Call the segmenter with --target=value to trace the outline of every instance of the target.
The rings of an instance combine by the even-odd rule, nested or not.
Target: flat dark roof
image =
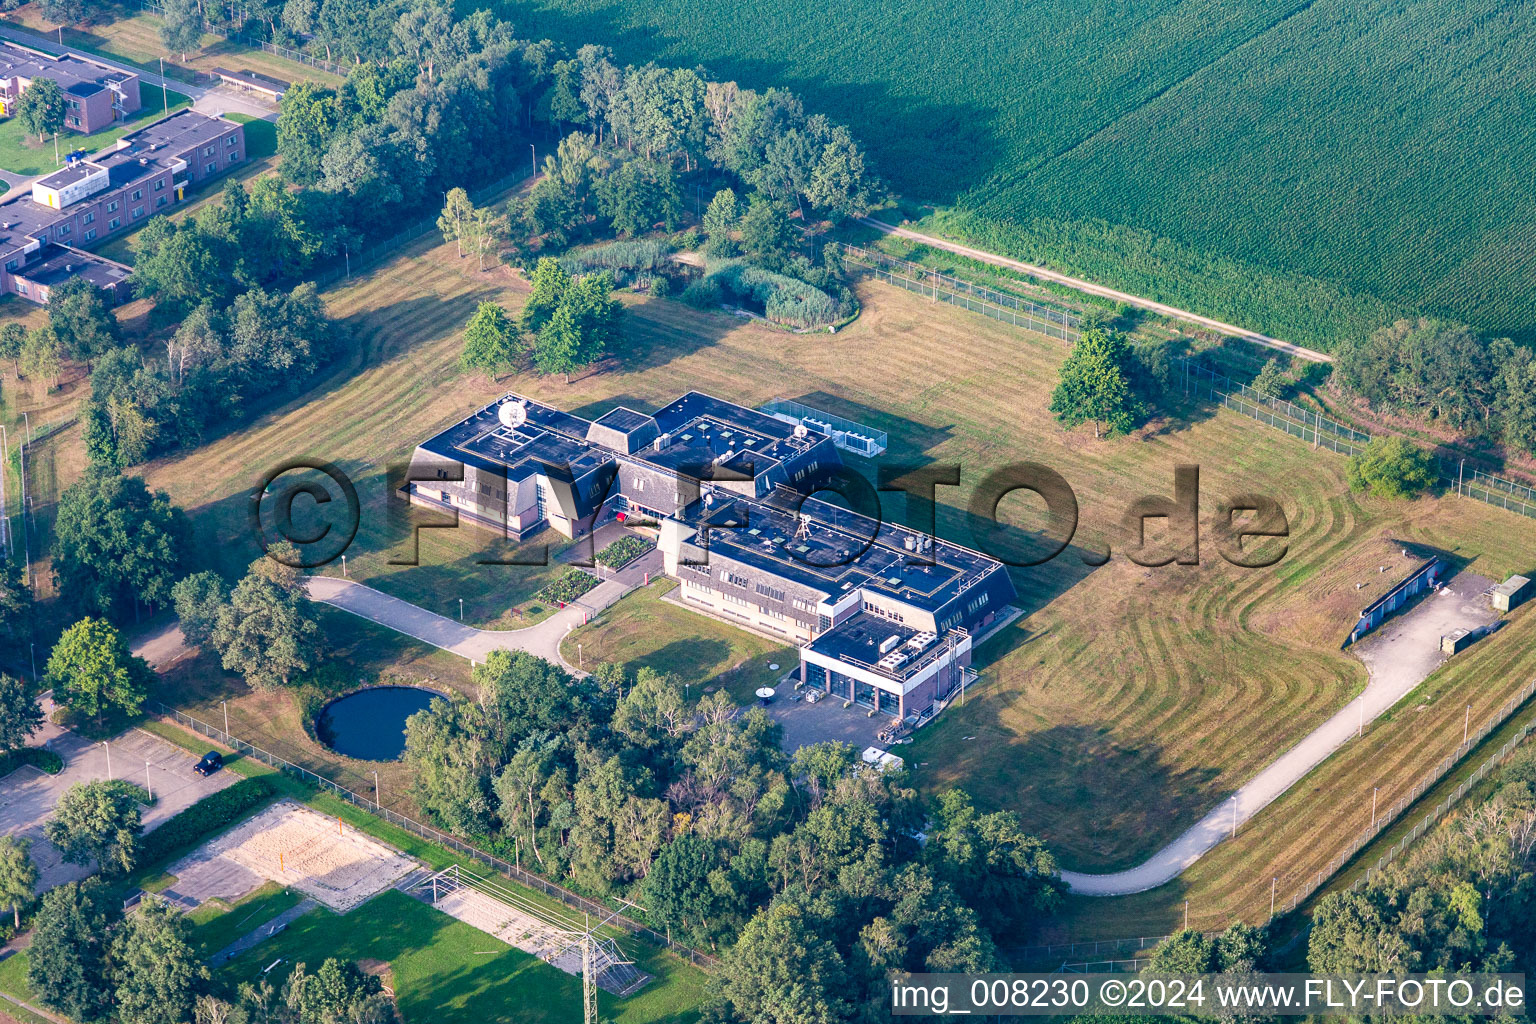
[[[938,539],[930,551],[917,552],[918,532],[888,523],[882,524],[813,498],[803,501],[800,518],[786,509],[799,501],[797,493],[782,488],[766,503],[733,496],[716,500],[713,508],[700,501],[684,512],[684,521],[701,529],[701,543],[706,536],[709,551],[837,597],[856,588],[873,589],[919,607],[934,611],[1001,564],[978,552]],[[915,549],[906,548],[910,538]]]
[[[89,253],[51,244],[38,250],[37,261],[23,266],[13,275],[51,288],[72,277],[81,277],[101,288],[127,280],[131,272],[128,267]]]

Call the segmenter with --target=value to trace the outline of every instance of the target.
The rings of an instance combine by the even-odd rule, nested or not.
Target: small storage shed
[[[862,753],[861,760],[866,764],[874,766],[878,771],[901,770],[904,766],[904,761],[901,757],[875,747],[866,747]]]
[[[1473,643],[1478,638],[1472,630],[1462,628],[1441,636],[1441,651],[1446,654],[1451,655],[1459,653]]]
[[[1528,578],[1516,575],[1511,577],[1493,590],[1492,601],[1495,609],[1502,612],[1510,612],[1532,596],[1533,590],[1531,582]]]

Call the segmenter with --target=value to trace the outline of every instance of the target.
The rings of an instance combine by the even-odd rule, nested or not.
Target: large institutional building
[[[130,268],[83,250],[143,223],[151,216],[169,211],[189,190],[247,158],[243,128],[239,123],[185,109],[129,134],[93,156],[78,160],[32,183],[31,190],[0,202],[0,294],[15,294],[45,304],[51,287],[72,276],[80,276],[124,298]]]
[[[85,134],[97,132],[141,109],[140,80],[137,74],[106,65],[74,52],[57,56],[4,40],[0,45],[0,113],[13,117],[19,97],[38,79],[51,79],[59,85],[65,101],[64,122],[66,128]]]
[[[907,722],[922,722],[961,685],[969,670],[974,636],[991,625],[1017,595],[1003,564],[985,555],[899,526],[878,522],[807,496],[841,464],[840,453],[827,433],[692,391],[651,415],[618,406],[592,421],[510,394],[418,446],[408,487],[412,502],[456,511],[461,519],[521,539],[550,526],[566,537],[584,536],[604,517],[618,514],[656,520],[666,573],[680,580],[677,596],[703,613],[800,644],[801,677],[808,685]]]

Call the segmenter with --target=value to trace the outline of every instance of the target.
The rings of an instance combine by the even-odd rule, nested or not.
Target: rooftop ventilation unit
[[[900,634],[892,634],[882,641],[879,648],[881,654],[884,655],[889,653],[902,643]]]

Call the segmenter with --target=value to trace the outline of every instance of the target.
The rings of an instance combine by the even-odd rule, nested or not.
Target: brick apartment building
[[[686,607],[800,646],[800,677],[812,688],[914,725],[928,720],[969,676],[974,636],[996,623],[1017,595],[1004,564],[982,553],[890,523],[880,523],[808,496],[842,463],[833,439],[819,430],[692,391],[650,415],[619,406],[591,421],[511,394],[419,445],[405,489],[412,503],[455,511],[460,520],[519,539],[550,526],[566,537],[584,536],[605,515],[654,521],[665,572],[681,582],[674,594]]]
[[[136,73],[120,70],[75,53],[55,56],[11,42],[0,42],[0,111],[7,116],[14,115],[16,102],[33,81],[40,78],[52,79],[61,87],[66,105],[64,122],[66,128],[84,134],[94,133],[130,116],[141,108],[140,79]]]
[[[15,294],[45,304],[49,288],[71,274],[85,277],[123,296],[127,268],[84,251],[91,246],[144,223],[149,217],[166,212],[196,186],[247,158],[243,127],[238,123],[184,109],[125,137],[93,156],[76,161],[34,182],[30,191],[0,202],[0,294]]]

